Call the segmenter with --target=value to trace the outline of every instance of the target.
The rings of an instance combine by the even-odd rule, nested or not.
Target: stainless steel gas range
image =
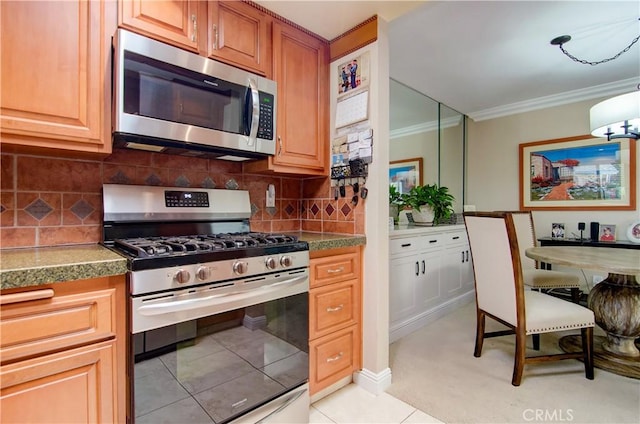
[[[251,232],[248,219],[252,213],[247,191],[105,184],[103,188],[104,216],[103,244],[128,258],[130,357],[131,406],[129,413],[132,422],[292,422],[299,423],[308,421],[308,308],[309,262],[308,244],[291,235]]]

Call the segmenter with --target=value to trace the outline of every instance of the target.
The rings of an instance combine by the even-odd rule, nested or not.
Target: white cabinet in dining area
[[[390,343],[410,333],[450,311],[473,299],[473,271],[470,250],[464,225],[455,225],[444,227],[402,227],[390,233],[390,268],[389,285]]]

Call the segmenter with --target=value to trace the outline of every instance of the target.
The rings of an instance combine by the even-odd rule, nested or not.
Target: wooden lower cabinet
[[[310,312],[310,377],[310,393],[313,395],[352,374],[361,368],[362,347],[361,324],[361,299],[362,295],[361,270],[361,247],[356,247],[311,252],[311,275],[309,308]]]
[[[125,423],[127,409],[126,354],[126,299],[124,275],[51,284],[21,289],[3,290],[1,296],[0,345],[0,423]]]
[[[19,362],[1,367],[0,376],[2,382],[0,422],[7,423],[117,423],[117,410],[111,405],[117,405],[114,384],[118,381],[114,378],[116,350],[115,340],[113,340]]]

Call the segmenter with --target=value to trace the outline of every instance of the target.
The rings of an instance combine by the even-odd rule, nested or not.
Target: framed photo
[[[563,239],[565,235],[565,227],[564,223],[553,223],[552,226],[551,237],[555,239]]]
[[[389,177],[390,185],[395,186],[399,193],[408,193],[412,188],[423,184],[422,180],[423,170],[423,158],[412,158],[410,159],[391,161],[389,167]]]
[[[629,227],[627,231],[627,236],[628,240],[634,243],[640,243],[640,220],[632,223]]]
[[[610,141],[588,135],[581,136],[519,144],[519,153],[520,210],[636,210],[636,162],[635,139],[617,139]]]
[[[343,96],[352,91],[369,85],[370,59],[369,52],[366,52],[361,55],[352,57],[348,61],[340,63],[337,67],[338,79],[337,78],[338,84],[337,91],[338,97]]]
[[[615,233],[616,227],[617,226],[608,224],[603,224],[605,225],[600,225],[599,236],[598,240],[607,242],[608,241],[612,241],[610,242],[616,241]]]

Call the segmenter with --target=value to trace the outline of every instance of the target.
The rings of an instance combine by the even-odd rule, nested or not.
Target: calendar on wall
[[[335,127],[340,128],[368,119],[368,98],[369,91],[365,90],[353,96],[341,98],[337,103],[336,112]]]

